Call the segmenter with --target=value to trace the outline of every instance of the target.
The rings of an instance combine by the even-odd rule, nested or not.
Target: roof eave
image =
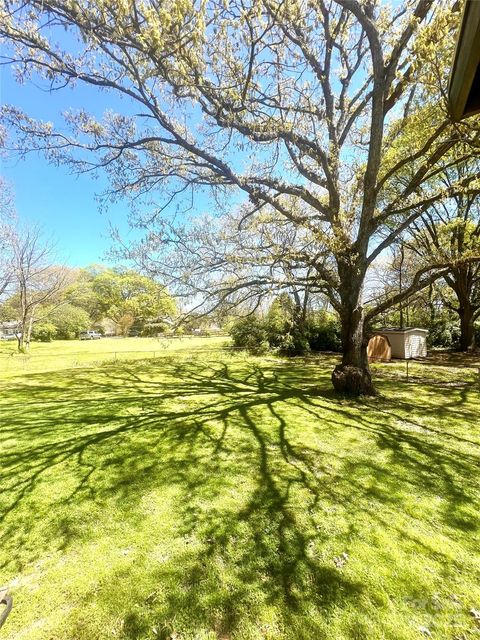
[[[450,78],[448,90],[449,106],[452,118],[457,121],[480,112],[480,1],[466,0],[463,11]]]

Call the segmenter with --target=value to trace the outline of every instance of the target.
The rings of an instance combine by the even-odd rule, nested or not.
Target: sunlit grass
[[[374,400],[354,401],[333,396],[329,380],[334,357],[287,361],[232,354],[204,341],[191,348],[164,350],[155,358],[64,369],[60,344],[45,345],[43,366],[48,367],[56,349],[60,371],[11,373],[2,381],[0,448],[0,582],[10,585],[16,605],[0,637],[31,640],[176,639],[411,639],[425,637],[427,629],[435,639],[477,638],[479,629],[470,610],[480,608],[479,518],[480,404],[477,368],[461,368],[463,363],[413,364],[407,384],[404,363],[376,366],[374,375],[382,395]],[[81,344],[90,354],[103,349],[106,341]]]
[[[20,354],[17,349],[16,342],[0,342],[0,375],[15,375],[27,373],[52,371],[101,364],[111,361],[126,360],[139,360],[147,357],[155,358],[167,353],[209,351],[229,344],[230,338],[222,336],[202,337],[183,336],[176,338],[103,338],[98,340],[84,341],[77,340],[63,341],[56,341],[49,343],[36,342],[32,343],[28,354]]]

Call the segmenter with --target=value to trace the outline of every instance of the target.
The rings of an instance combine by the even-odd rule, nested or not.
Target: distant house
[[[384,328],[376,331],[376,334],[387,338],[391,348],[391,358],[409,359],[427,356],[427,346],[426,339],[428,334],[427,330],[419,328]]]
[[[19,330],[19,323],[16,321],[9,321],[7,322],[0,323],[0,339],[4,338],[8,336],[16,336]]]
[[[457,121],[480,112],[480,0],[465,0],[460,28],[457,38],[455,54],[450,76],[448,94],[450,111],[453,119]]]

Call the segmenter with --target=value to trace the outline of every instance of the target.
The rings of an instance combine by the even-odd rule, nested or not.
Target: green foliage
[[[123,314],[119,317],[117,317],[117,326],[120,331],[121,335],[125,337],[129,335],[130,331],[133,326],[135,322],[135,317],[132,313],[128,312]],[[135,334],[138,335],[138,332]]]
[[[240,319],[232,325],[230,332],[233,342],[234,347],[244,349],[253,354],[259,355],[265,353],[270,349],[269,334],[266,323],[254,316],[250,316],[245,318]]]
[[[161,317],[170,317],[176,314],[176,303],[164,287],[153,280],[136,272],[118,269],[108,269],[97,267],[92,267],[85,270],[73,270],[70,275],[74,282],[64,289],[56,302],[58,306],[42,305],[38,306],[38,317],[46,319],[57,331],[39,329],[35,331],[33,337],[38,340],[41,333],[43,339],[71,339],[76,337],[80,331],[91,328],[92,324],[97,324],[103,319],[108,318],[112,320],[122,335],[128,335],[130,330],[134,327],[136,335],[142,335],[146,320]],[[0,320],[11,320],[19,317],[20,300],[17,292],[0,306]]]
[[[19,294],[14,294],[7,298],[0,306],[0,322],[6,322],[10,321],[19,317]]]
[[[175,301],[168,293],[165,287],[152,279],[132,270],[103,268],[98,266],[93,266],[80,272],[76,281],[68,290],[66,298],[70,304],[87,312],[92,322],[98,322],[107,317],[116,323],[118,331],[123,335],[129,335],[131,331],[136,335],[143,335],[146,321],[162,317],[173,317],[176,313]]]
[[[102,319],[101,303],[96,293],[93,288],[93,280],[101,271],[95,270],[91,269],[81,270],[76,281],[70,286],[66,293],[66,298],[71,305],[82,309],[88,313],[92,321],[96,322]]]
[[[144,320],[161,316],[166,317],[174,315],[176,310],[175,302],[163,286],[151,279],[133,271],[117,270],[108,269],[98,274],[92,282],[92,289],[97,297],[100,311],[103,316],[109,317],[125,326],[131,326],[136,319]]]
[[[281,353],[289,356],[302,355],[310,350],[305,328],[305,324],[300,317],[300,312],[296,307],[292,297],[286,293],[281,293],[273,302],[268,312],[265,322],[265,326],[268,336],[268,340],[270,347],[276,349]]]
[[[480,321],[478,321],[474,324],[475,344],[477,345],[477,349],[479,345],[480,347]]]
[[[295,321],[296,313],[296,309],[291,296],[286,293],[282,293],[272,302],[267,315],[267,322],[273,335],[285,333],[291,328]]]
[[[141,331],[141,335],[145,337],[154,337],[160,334],[165,334],[170,330],[170,326],[168,324],[160,322],[155,323],[150,323],[144,326]]]
[[[88,330],[91,325],[91,319],[88,313],[83,309],[68,303],[60,306],[53,310],[49,315],[49,320],[56,328],[56,339],[73,339],[77,337],[80,331]]]
[[[334,314],[324,311],[318,311],[313,313],[309,317],[307,327],[307,336],[310,347],[313,351],[328,351],[337,352],[341,351],[342,346],[341,337],[341,328],[339,320]]]
[[[32,339],[43,342],[50,342],[56,337],[57,333],[57,328],[54,323],[48,320],[44,320],[34,324],[32,331]]]
[[[236,347],[243,348],[252,353],[265,353],[269,348],[288,356],[303,355],[311,351],[332,351],[336,352],[341,349],[340,326],[338,319],[332,314],[321,311],[309,313],[304,321],[295,320],[295,306],[286,304],[286,298],[278,298],[273,302],[265,319],[260,319],[254,316],[242,319],[233,324],[230,333]]]
[[[428,325],[429,333],[427,337],[427,344],[432,347],[443,348],[455,348],[459,345],[460,329],[458,322],[453,322],[447,318],[443,317]]]
[[[453,309],[446,306],[445,302],[448,298],[449,289],[444,285],[437,284],[442,287],[442,295],[439,299],[435,291],[430,298],[427,291],[424,296],[420,296],[404,307],[403,313],[404,319],[404,326],[424,328],[428,330],[427,341],[428,348],[454,349],[458,348],[460,340],[460,331],[459,316]],[[377,328],[384,327],[400,327],[400,312],[396,309],[383,315],[377,324]]]
[[[289,356],[293,356],[304,355],[310,351],[310,345],[304,328],[300,328],[292,327],[288,332],[279,336],[277,335],[274,336],[279,353]]]

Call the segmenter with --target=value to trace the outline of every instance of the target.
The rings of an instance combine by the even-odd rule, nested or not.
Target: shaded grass
[[[414,384],[404,383],[402,364],[375,368],[381,398],[365,401],[344,400],[331,394],[329,378],[334,359],[326,357],[285,362],[272,358],[256,359],[226,353],[192,354],[179,352],[155,360],[109,364],[93,368],[29,374],[4,380],[1,399],[0,581],[9,583],[15,596],[15,608],[5,627],[5,638],[52,639],[184,639],[331,638],[406,639],[422,637],[421,626],[437,638],[476,638],[479,630],[468,610],[479,607],[479,518],[480,402],[476,371],[433,365],[416,365]]]

